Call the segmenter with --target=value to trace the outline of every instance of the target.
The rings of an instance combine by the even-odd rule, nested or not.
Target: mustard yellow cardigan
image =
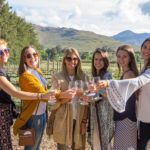
[[[19,85],[22,91],[24,91],[36,93],[46,93],[47,91],[47,85],[45,89],[44,89],[39,81],[36,77],[31,74],[27,72],[24,72],[23,74],[19,76]],[[26,124],[26,123],[29,119],[33,113],[38,103],[38,101],[36,100],[21,100],[23,101],[23,105],[21,109],[22,111],[21,113],[16,120],[13,127],[13,131],[14,135],[17,135],[18,131],[18,128],[20,128],[24,125]],[[37,70],[39,73],[39,74],[43,76],[43,75],[39,68],[37,68]],[[46,100],[40,100],[45,102],[48,103],[48,101]],[[49,109],[45,110],[47,111],[47,115],[48,117],[48,112],[47,110]],[[48,104],[47,107],[48,108]]]

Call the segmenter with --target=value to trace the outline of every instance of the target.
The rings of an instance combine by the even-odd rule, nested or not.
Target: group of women
[[[52,132],[54,141],[57,143],[57,150],[66,150],[70,148],[74,150],[84,150],[86,141],[86,129],[89,137],[87,138],[92,150],[111,150],[113,145],[113,150],[143,150],[145,149],[150,138],[150,121],[148,115],[150,113],[149,108],[149,91],[150,73],[149,69],[150,65],[150,37],[143,42],[141,49],[141,53],[144,60],[144,67],[143,67],[139,77],[134,52],[132,48],[128,45],[122,45],[117,49],[116,54],[119,73],[122,73],[119,80],[112,80],[111,74],[108,70],[109,64],[109,57],[107,51],[104,49],[98,48],[93,52],[92,60],[91,77],[95,77],[99,76],[102,79],[96,83],[96,88],[89,87],[89,92],[97,92],[101,89],[103,89],[98,100],[94,102],[92,101],[90,96],[86,95],[81,96],[80,90],[68,89],[69,81],[74,81],[81,80],[84,82],[89,80],[89,76],[84,73],[81,67],[81,59],[76,49],[72,48],[67,48],[62,59],[62,70],[52,76],[51,85],[59,83],[59,90],[53,90],[47,93],[47,83],[41,71],[38,67],[39,63],[39,54],[33,46],[24,47],[21,53],[18,74],[19,72],[19,85],[22,91],[18,91],[9,81],[9,78],[3,67],[9,57],[9,51],[7,44],[4,40],[0,40],[0,120],[3,120],[0,124],[0,149],[12,150],[12,145],[10,131],[10,127],[12,124],[12,113],[13,115],[15,105],[11,98],[13,96],[21,100],[21,111],[16,120],[13,126],[14,135],[17,135],[18,131],[22,126],[31,127],[35,115],[34,127],[36,138],[36,142],[35,146],[25,146],[24,150],[39,150],[47,120],[47,133]],[[49,119],[48,118],[48,102],[49,101],[55,98],[57,99],[56,103],[52,109]],[[89,105],[82,105],[77,101],[89,101]],[[139,132],[137,132],[137,119],[139,122]],[[70,103],[71,99],[75,102]],[[114,138],[112,143],[113,136]]]

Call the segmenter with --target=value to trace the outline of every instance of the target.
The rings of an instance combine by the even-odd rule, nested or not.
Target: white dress
[[[112,106],[116,111],[121,112],[125,111],[125,109],[126,103],[129,98],[136,90],[140,89],[139,101],[138,108],[138,120],[145,122],[150,123],[150,102],[150,81],[150,69],[147,69],[144,73],[139,76],[135,78],[123,80],[108,80],[109,87],[106,90],[109,102],[110,102]],[[146,114],[148,115],[145,115]]]

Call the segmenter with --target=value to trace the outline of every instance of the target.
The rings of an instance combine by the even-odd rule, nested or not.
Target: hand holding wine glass
[[[51,87],[50,91],[53,92],[58,92],[56,91],[60,90],[60,81],[53,81]],[[55,103],[56,102],[56,98],[50,100],[47,102],[51,103]]]
[[[85,81],[84,84],[83,90],[83,94],[81,98],[83,100],[79,102],[81,103],[79,104],[84,105],[88,105],[88,101],[87,103],[85,99],[90,97],[88,97],[89,89],[88,88],[89,82]]]
[[[74,81],[69,81],[68,88],[70,90],[72,90],[76,92],[77,90],[77,83]],[[72,99],[69,103],[69,104],[73,104],[74,102],[73,97]]]

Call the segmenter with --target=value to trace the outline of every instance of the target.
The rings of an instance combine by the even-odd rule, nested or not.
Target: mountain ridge
[[[61,47],[73,47],[82,52],[85,51],[94,51],[96,48],[101,47],[99,48],[106,47],[112,50],[112,51],[116,51],[117,48],[121,45],[125,44],[125,43],[115,40],[111,37],[94,33],[95,32],[88,31],[78,30],[70,28],[64,28],[48,27],[44,27],[37,25],[33,25],[34,29],[37,34],[37,38],[39,39],[39,43],[42,45],[43,49],[56,47],[56,45],[61,45]],[[139,49],[138,47],[134,47],[135,51],[139,51]]]

